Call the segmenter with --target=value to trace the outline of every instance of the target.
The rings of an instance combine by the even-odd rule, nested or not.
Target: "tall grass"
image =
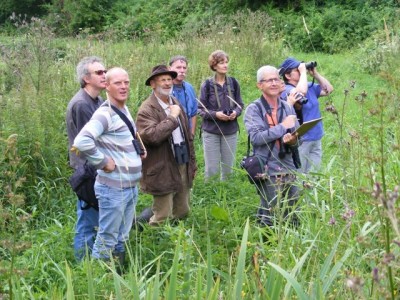
[[[207,63],[208,54],[219,47],[227,51],[231,58],[230,73],[240,81],[244,102],[248,104],[260,95],[255,86],[255,73],[259,66],[266,64],[278,65],[288,53],[274,33],[272,21],[266,15],[249,13],[236,16],[232,24],[215,23],[210,31],[201,36],[192,36],[184,31],[181,38],[161,42],[155,37],[127,42],[100,40],[90,36],[66,41],[57,39],[47,31],[31,28],[28,34],[4,40],[2,45],[1,83],[0,110],[0,226],[1,232],[0,263],[0,298],[67,299],[287,299],[397,298],[399,283],[398,208],[395,201],[398,197],[399,159],[399,122],[395,114],[399,101],[398,81],[387,81],[378,74],[371,75],[364,73],[357,52],[334,55],[290,53],[302,60],[317,59],[322,74],[332,82],[336,91],[326,103],[327,111],[323,112],[325,127],[323,169],[313,180],[313,188],[302,192],[299,209],[300,228],[294,229],[282,223],[276,228],[260,228],[256,226],[254,216],[259,200],[255,190],[238,166],[228,182],[211,181],[204,184],[201,140],[195,140],[199,169],[192,193],[190,217],[176,225],[168,224],[159,228],[146,228],[143,232],[133,231],[127,248],[130,265],[121,277],[116,271],[115,265],[89,259],[79,265],[74,262],[72,249],[75,197],[68,186],[67,145],[64,120],[67,103],[79,87],[74,78],[74,67],[84,55],[98,55],[103,57],[108,67],[119,65],[127,69],[131,77],[132,87],[128,105],[134,115],[139,105],[151,91],[143,85],[153,65],[168,61],[170,56],[180,53],[189,56],[189,81],[197,88],[210,73]],[[246,135],[240,118],[241,129],[237,154],[238,163],[246,150]],[[34,47],[36,59],[19,59],[17,53]],[[25,201],[17,208],[11,201],[9,191],[22,195]],[[141,194],[138,209],[150,205],[150,197]],[[4,241],[23,242],[30,247],[18,248],[18,243],[8,244]],[[8,138],[19,134],[11,149]],[[20,222],[28,216],[32,216],[22,227]],[[392,66],[399,63],[391,59]]]

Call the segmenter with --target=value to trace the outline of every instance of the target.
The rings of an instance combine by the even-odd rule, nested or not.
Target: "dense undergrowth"
[[[273,31],[284,39],[285,46],[295,51],[336,53],[353,48],[381,30],[386,23],[391,29],[398,20],[400,5],[399,0],[369,0],[365,1],[345,0],[331,0],[325,1],[305,0],[301,1],[287,0],[262,1],[256,0],[229,0],[221,1],[199,0],[194,1],[168,0],[66,0],[62,1],[52,0],[42,0],[39,6],[37,0],[24,1],[24,6],[17,0],[7,0],[0,3],[0,25],[4,34],[15,35],[21,22],[31,22],[31,17],[44,19],[47,25],[59,36],[69,37],[80,36],[84,37],[95,34],[100,38],[114,39],[119,41],[140,38],[158,37],[162,41],[187,35],[210,36],[216,25],[223,26],[229,24],[240,30],[240,22],[236,16],[250,11],[268,14],[274,21],[273,28],[264,27],[264,30]],[[263,25],[254,21],[253,26]]]
[[[399,245],[400,241],[398,197],[399,159],[400,139],[396,114],[399,108],[399,41],[398,28],[388,27],[359,48],[333,55],[313,51],[309,53],[293,52],[275,29],[273,20],[260,12],[237,14],[232,23],[215,23],[206,34],[183,33],[180,37],[160,41],[159,32],[141,39],[119,42],[88,35],[65,39],[55,37],[50,29],[39,18],[24,26],[24,34],[0,37],[1,54],[0,79],[0,298],[25,299],[102,299],[271,299],[294,298],[304,299],[383,298],[395,299],[399,294]],[[128,70],[132,84],[128,105],[134,115],[140,103],[151,91],[143,84],[153,65],[167,61],[174,54],[185,54],[189,60],[189,80],[198,90],[201,83],[210,73],[207,63],[208,54],[219,47],[230,54],[230,74],[238,79],[241,85],[243,101],[247,104],[260,96],[255,85],[255,71],[263,64],[278,65],[289,54],[304,60],[317,60],[319,71],[330,80],[335,89],[334,95],[321,99],[325,127],[323,169],[308,179],[314,187],[303,191],[300,201],[300,228],[294,229],[282,222],[273,230],[256,227],[254,217],[258,202],[255,190],[237,164],[234,174],[228,182],[213,181],[206,184],[203,179],[203,161],[200,138],[195,139],[199,169],[192,193],[192,210],[188,219],[174,226],[168,224],[159,228],[145,228],[142,233],[133,229],[129,247],[130,266],[122,278],[114,272],[114,266],[90,260],[78,265],[74,261],[72,248],[75,214],[75,197],[68,186],[67,143],[64,118],[67,104],[78,88],[74,78],[74,68],[81,57],[94,54],[103,57],[107,66],[122,66]],[[237,163],[245,152],[246,137],[241,118],[241,127]],[[141,194],[138,210],[151,204],[151,197]]]

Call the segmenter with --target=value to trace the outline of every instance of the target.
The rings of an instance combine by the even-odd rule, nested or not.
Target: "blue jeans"
[[[120,253],[125,252],[125,243],[128,239],[130,230],[132,226],[138,195],[138,191],[136,187],[124,188],[112,188],[106,185],[95,182],[95,192],[99,202],[99,227],[93,249],[92,256],[95,258],[108,259],[114,253]]]
[[[86,255],[86,250],[90,255],[93,248],[94,242],[97,232],[98,223],[99,217],[99,213],[95,208],[90,208],[83,210],[80,208],[86,206],[85,202],[77,199],[77,220],[75,229],[74,246],[74,254],[77,261],[81,261]]]

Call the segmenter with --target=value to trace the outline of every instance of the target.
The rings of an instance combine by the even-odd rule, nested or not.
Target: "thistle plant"
[[[0,172],[0,190],[3,192],[0,195],[0,230],[4,237],[1,241],[0,247],[1,251],[0,260],[2,267],[0,269],[0,278],[4,278],[8,285],[0,287],[0,299],[2,294],[8,292],[8,298],[13,300],[13,288],[16,276],[25,273],[25,270],[18,268],[16,264],[16,259],[17,255],[29,247],[31,243],[22,241],[21,242],[20,238],[31,216],[23,210],[25,196],[18,192],[24,183],[25,179],[21,174],[23,171],[23,165],[17,151],[17,142],[18,136],[15,134],[9,136],[6,140],[0,138],[0,148],[4,148],[0,157],[0,167],[2,172]]]

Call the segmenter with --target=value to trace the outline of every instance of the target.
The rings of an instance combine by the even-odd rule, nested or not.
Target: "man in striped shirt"
[[[132,142],[135,138],[124,121],[114,110],[113,105],[127,117],[135,131],[135,125],[126,105],[129,93],[129,87],[130,83],[128,74],[123,68],[113,68],[106,73],[106,82],[107,100],[93,115],[91,119],[84,127],[75,139],[73,146],[89,163],[97,168],[98,172],[95,185],[96,196],[99,201],[99,227],[92,253],[93,258],[108,259],[112,256],[117,257],[122,265],[125,257],[125,243],[128,239],[134,216],[138,195],[138,183],[141,177],[142,164],[141,159],[145,158],[146,154],[140,155],[136,151]]]

